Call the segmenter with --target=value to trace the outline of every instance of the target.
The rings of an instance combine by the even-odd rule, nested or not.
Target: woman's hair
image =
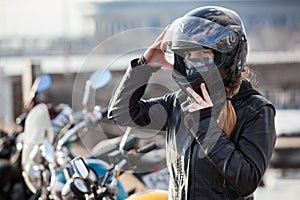
[[[229,137],[231,132],[235,126],[236,125],[236,121],[237,119],[235,111],[231,101],[232,97],[238,92],[242,80],[246,80],[252,83],[252,84],[256,84],[256,78],[255,74],[251,68],[247,67],[245,67],[242,72],[241,75],[236,83],[231,87],[225,87],[226,93],[226,101],[218,117],[217,122],[220,128],[224,129],[223,130],[226,134],[227,138]]]

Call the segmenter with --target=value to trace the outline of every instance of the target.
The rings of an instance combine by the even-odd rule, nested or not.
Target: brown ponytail
[[[227,98],[225,103],[219,115],[217,120],[219,127],[223,129],[226,134],[227,138],[229,137],[231,132],[235,126],[236,122],[236,114],[233,106],[231,102],[231,99],[233,95],[236,88],[229,89],[231,88],[226,87],[226,94]]]

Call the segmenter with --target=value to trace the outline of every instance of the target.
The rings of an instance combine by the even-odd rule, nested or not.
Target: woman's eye
[[[209,51],[202,51],[203,56],[204,55],[208,55],[209,53]]]
[[[187,59],[191,57],[191,53],[185,53],[185,58]]]
[[[211,52],[207,51],[203,51],[202,53],[201,51],[201,56],[206,57],[211,56]]]

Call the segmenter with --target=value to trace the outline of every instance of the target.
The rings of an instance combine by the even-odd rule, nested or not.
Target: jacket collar
[[[239,91],[236,95],[233,96],[232,101],[235,102],[245,98],[251,95],[261,95],[257,90],[253,89],[253,88],[250,82],[248,81],[242,81]]]

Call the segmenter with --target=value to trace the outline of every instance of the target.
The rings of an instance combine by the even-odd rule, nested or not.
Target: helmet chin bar
[[[172,77],[181,89],[188,95],[190,95],[189,94],[186,89],[188,87],[192,88],[193,90],[203,98],[203,95],[200,87],[201,83],[205,83],[207,91],[215,85],[215,82],[222,81],[221,79],[220,72],[217,67],[214,63],[211,63],[207,65],[207,71],[198,71],[192,75],[189,76],[185,74],[183,74],[175,68],[174,69],[172,73]],[[178,66],[179,63],[174,64]],[[181,60],[177,58],[176,60]]]

